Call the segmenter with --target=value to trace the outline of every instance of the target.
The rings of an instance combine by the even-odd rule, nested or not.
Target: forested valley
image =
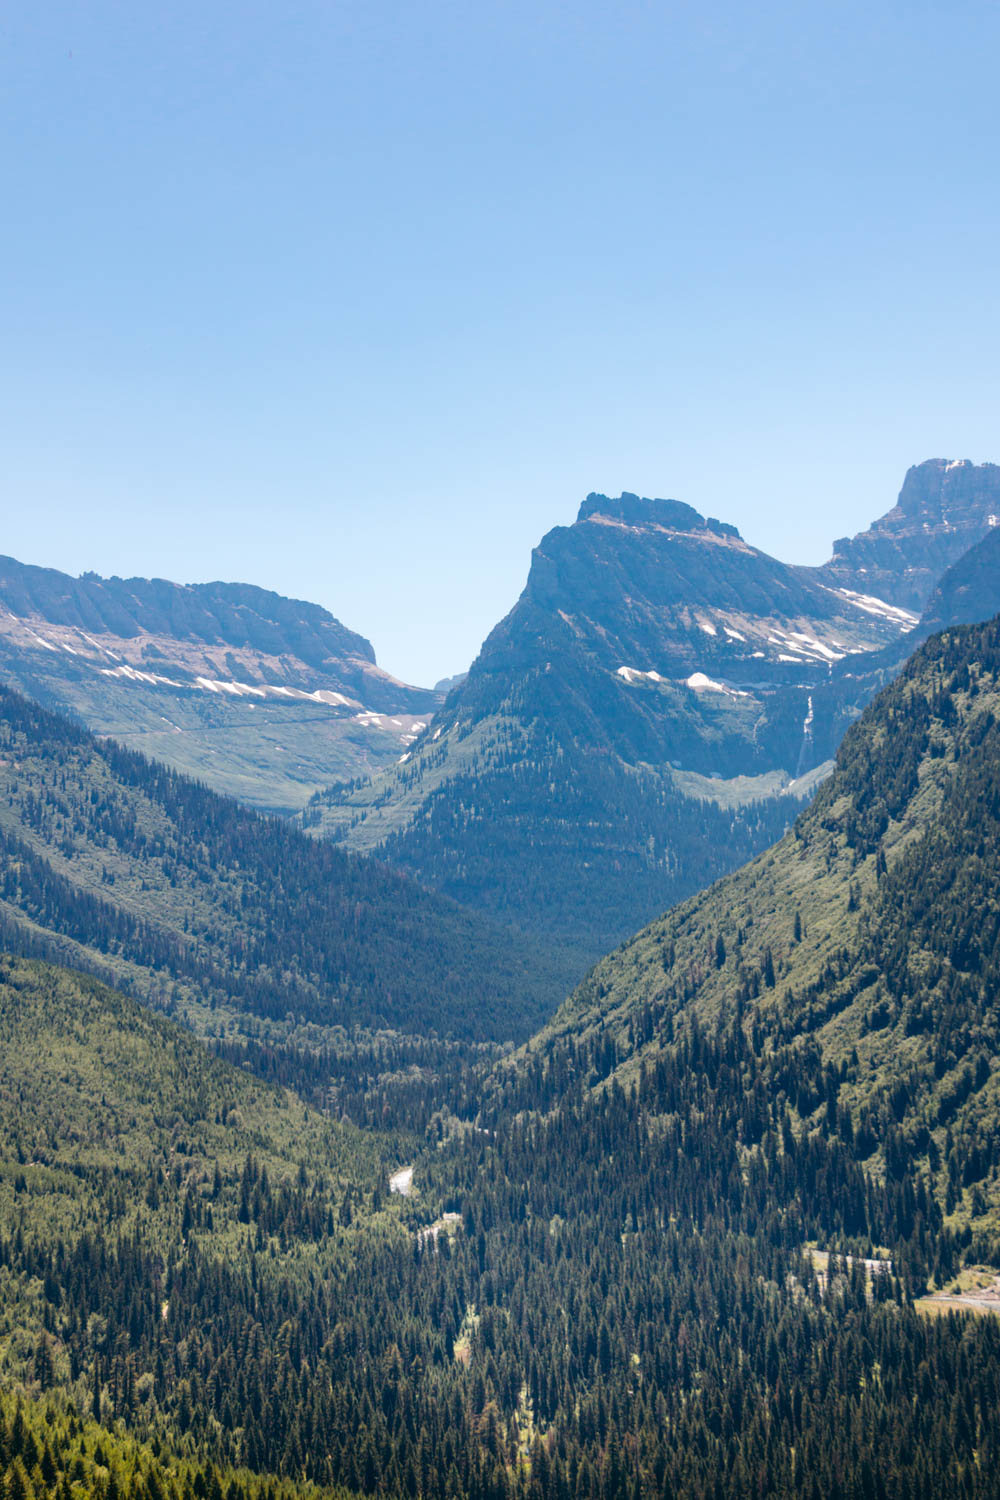
[[[834,775],[776,848],[655,922],[602,961],[530,1041],[468,1025],[461,1036],[426,1038],[386,1026],[243,1029],[202,1030],[212,1047],[93,977],[22,955],[0,968],[0,1455],[8,1495],[273,1496],[317,1493],[486,1500],[764,1496],[854,1500],[997,1495],[1000,1318],[939,1297],[1000,1262],[1000,1045],[996,966],[1000,961],[1000,623],[934,637],[846,736]],[[23,720],[6,805],[30,831],[34,794],[51,820],[61,773],[78,786],[82,751],[73,743],[41,800]],[[33,869],[24,832],[4,878]],[[87,776],[118,753],[86,743]]]

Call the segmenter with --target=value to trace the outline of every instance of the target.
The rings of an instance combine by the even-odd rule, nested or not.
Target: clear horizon
[[[747,540],[788,562],[823,562],[835,537],[862,529],[893,505],[907,467],[934,456],[996,462],[997,341],[994,69],[1000,14],[987,4],[837,6],[606,7],[310,4],[233,12],[214,3],[132,11],[101,0],[86,11],[61,3],[6,18],[0,41],[6,230],[0,253],[6,357],[0,378],[7,525],[0,552],[70,572],[246,581],[316,602],[372,641],[381,665],[422,684],[463,670],[523,588],[532,548],[552,526],[571,523],[589,490],[671,496],[738,526]]]

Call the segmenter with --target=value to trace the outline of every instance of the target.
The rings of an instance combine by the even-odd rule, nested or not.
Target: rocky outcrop
[[[967,460],[932,459],[909,469],[896,505],[862,534],[835,541],[833,557],[816,574],[833,586],[870,594],[919,613],[924,609],[942,573],[1000,522],[1000,465],[989,464],[976,465]]]
[[[791,567],[746,544],[735,529],[706,519],[688,505],[627,495],[617,498],[589,495],[574,526],[554,528],[534,551],[526,588],[512,611],[488,637],[459,696],[451,700],[434,727],[495,713],[516,696],[522,712],[631,760],[670,763],[705,774],[754,774],[787,764],[788,736],[806,718],[809,693],[829,680],[834,663],[893,644],[916,624],[916,616],[878,601],[862,600],[817,580],[810,569]],[[831,754],[844,725],[834,717],[827,727],[817,721],[816,760]]]

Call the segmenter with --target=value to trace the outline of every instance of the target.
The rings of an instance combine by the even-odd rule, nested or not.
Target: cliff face
[[[734,527],[702,516],[689,505],[627,494],[587,496],[575,525],[552,529],[535,549],[524,594],[488,638],[467,676],[400,762],[365,786],[331,788],[303,813],[305,826],[359,850],[374,851],[437,888],[527,930],[540,930],[569,942],[577,971],[649,916],[724,873],[775,839],[813,784],[807,775],[827,760],[878,684],[860,676],[856,666],[899,649],[917,617],[894,605],[854,595],[750,547]]]
[[[817,577],[831,585],[869,594],[920,613],[945,570],[979,541],[1000,521],[1000,466],[991,464],[976,465],[967,460],[933,459],[909,469],[896,505],[865,532],[835,541],[833,558],[817,571]]]
[[[497,713],[516,699],[522,719],[545,720],[550,728],[635,761],[670,763],[707,775],[755,774],[781,766],[796,772],[798,744],[789,768],[789,736],[796,736],[808,712],[809,694],[827,685],[834,664],[892,645],[916,624],[916,616],[893,606],[859,600],[818,580],[810,569],[791,567],[745,543],[735,528],[704,517],[680,502],[643,499],[627,493],[618,498],[588,495],[575,525],[549,531],[533,554],[529,579],[519,601],[486,641],[458,698],[438,717],[435,729]],[[831,755],[845,724],[831,719],[828,734],[814,716],[817,761]]]
[[[442,695],[402,684],[377,666],[371,644],[319,606],[246,584],[217,583],[182,585],[162,579],[79,577],[0,557],[0,679],[50,708],[69,713],[97,733],[114,737],[253,805],[286,812],[301,806],[316,789],[344,777],[369,774],[393,761],[425,726]]]

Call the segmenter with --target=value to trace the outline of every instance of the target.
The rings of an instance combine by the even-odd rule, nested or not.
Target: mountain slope
[[[15,1498],[65,1491],[148,1500],[309,1495],[308,1482],[374,1496],[449,1495],[458,1500],[538,1500],[539,1494],[605,1500],[636,1494],[770,1496],[777,1500],[904,1494],[988,1500],[995,1492],[1000,1344],[992,1318],[923,1319],[912,1303],[929,1275],[958,1270],[961,1249],[909,1171],[883,1184],[864,1171],[837,1135],[798,1131],[781,1092],[764,1092],[756,1055],[740,1031],[685,1035],[627,1091],[614,1081],[599,1089],[538,1043],[507,1067],[518,1088],[484,1130],[456,1126],[417,1157],[410,1196],[384,1193],[394,1142],[332,1124],[201,1054],[191,1038],[92,982],[36,964],[0,961],[0,1371],[0,1467]],[[823,1238],[822,1273],[804,1239]],[[602,1038],[589,1056],[602,1067],[611,1039]]]
[[[917,620],[904,610],[827,586],[806,569],[789,567],[745,544],[733,527],[704,518],[685,504],[626,496],[588,496],[575,526],[557,528],[536,548],[526,589],[510,615],[492,632],[470,672],[402,762],[367,784],[344,785],[316,797],[302,816],[303,826],[355,849],[371,849],[448,894],[523,927],[555,933],[576,944],[583,964],[651,915],[744,860],[775,838],[815,783],[811,774],[828,758],[873,689],[855,672],[836,673],[899,641]]]
[[[95,732],[110,735],[251,804],[288,812],[333,778],[370,773],[396,760],[442,699],[440,694],[402,684],[378,667],[370,644],[320,607],[247,585],[219,583],[182,586],[164,580],[79,578],[0,557],[0,679],[53,709],[70,712]]]
[[[991,528],[984,539],[966,552],[944,574],[925,607],[917,634],[931,633],[952,624],[974,623],[988,619],[1000,611],[1000,528]]]
[[[1000,521],[1000,466],[938,459],[912,467],[907,473],[896,506],[863,533],[835,541],[833,558],[816,573],[831,586],[872,594],[913,611],[922,612],[944,570],[985,536]]]
[[[312,1484],[239,1470],[207,1460],[193,1459],[180,1441],[177,1452],[165,1447],[160,1437],[141,1442],[118,1424],[114,1430],[93,1421],[80,1421],[75,1411],[50,1397],[29,1397],[22,1391],[7,1395],[0,1390],[0,1483],[10,1496],[45,1494],[99,1496],[108,1493],[127,1493],[131,1500],[161,1500],[167,1493],[181,1500],[199,1500],[216,1493],[238,1495],[254,1500],[353,1500],[348,1490],[320,1490]]]
[[[130,751],[102,741],[9,691],[0,690],[0,919],[5,947],[93,970],[157,1005],[183,1010],[202,1029],[215,1009],[233,1025],[285,1029],[299,1025],[380,1028],[503,1040],[536,1025],[557,998],[546,955],[527,943],[516,946],[481,919],[385,868],[315,842]]]
[[[534,552],[527,585],[516,606],[487,639],[464,684],[427,738],[433,745],[463,720],[475,723],[512,705],[521,719],[564,718],[568,732],[629,762],[672,762],[703,774],[751,774],[788,761],[788,733],[801,733],[809,689],[826,678],[831,664],[853,654],[879,649],[916,624],[916,616],[891,607],[862,603],[816,582],[808,570],[789,567],[745,544],[733,528],[705,519],[680,502],[591,495],[582,506],[576,525],[553,529]],[[783,687],[789,690],[778,711],[760,712]]]
[[[568,938],[585,961],[618,941],[640,922],[748,858],[777,836],[825,773],[846,729],[932,628],[992,613],[990,536],[998,470],[932,460],[909,471],[898,506],[823,569],[788,566],[747,545],[735,529],[676,501],[590,495],[573,526],[554,529],[535,551],[526,589],[510,614],[493,631],[465,680],[401,761],[369,782],[341,785],[315,796],[301,817],[303,826],[355,849],[370,850],[456,898],[522,927]],[[976,543],[984,548],[975,583],[941,579],[950,559]],[[937,584],[927,621],[891,597],[925,598]],[[862,574],[872,537],[882,573]],[[875,595],[891,572],[899,588]]]
[[[184,1183],[209,1184],[217,1169],[222,1184],[211,1198],[213,1224],[202,1222],[203,1235],[231,1241],[238,1221],[239,1179],[248,1155],[257,1154],[275,1184],[295,1181],[301,1162],[327,1171],[335,1208],[343,1191],[387,1170],[393,1143],[322,1119],[291,1093],[268,1086],[215,1058],[186,1030],[89,977],[50,964],[0,956],[0,1204],[7,1224],[27,1209],[39,1238],[101,1228],[100,1204],[109,1172],[143,1188],[142,1194],[128,1195],[116,1228],[130,1234],[145,1219],[144,1233],[170,1234],[181,1231],[185,1194],[170,1191],[163,1179],[182,1157]],[[161,1167],[162,1202],[144,1201],[147,1177]]]
[[[304,1416],[288,1345],[290,1314],[300,1326],[317,1276],[329,1297],[344,1306],[369,1245],[404,1238],[383,1206],[400,1141],[329,1122],[283,1090],[266,1086],[211,1056],[188,1033],[93,980],[46,964],[0,957],[0,1468],[11,1496],[54,1495],[61,1470],[67,1478],[57,1493],[186,1500],[233,1495],[319,1500],[288,1430]],[[216,1358],[208,1387],[225,1391],[226,1436],[209,1413],[199,1369],[210,1349]],[[312,1445],[308,1466],[312,1480],[332,1483],[330,1442]],[[254,1440],[237,1446],[231,1430],[236,1421]],[[260,1394],[268,1388],[266,1423]]]
[[[679,1028],[739,1025],[762,1060],[762,1099],[784,1095],[805,1127],[839,1133],[857,1155],[891,1177],[918,1168],[944,1207],[983,1231],[1000,1231],[1000,721],[1000,619],[949,630],[928,641],[846,736],[832,777],[777,847],[661,919],[600,964],[560,1012],[547,1035],[547,1046],[601,1036],[612,1069],[630,1077],[668,1051]]]

